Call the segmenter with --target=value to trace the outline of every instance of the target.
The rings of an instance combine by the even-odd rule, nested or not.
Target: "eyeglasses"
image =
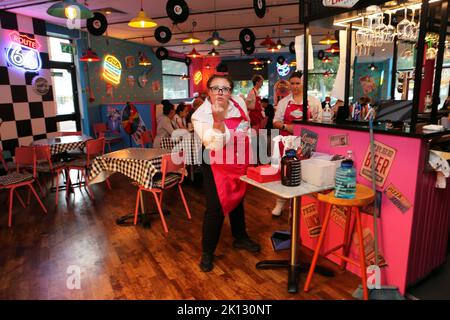
[[[214,86],[210,87],[210,90],[215,94],[219,93],[221,90],[222,94],[227,94],[231,93],[231,87],[225,87]]]

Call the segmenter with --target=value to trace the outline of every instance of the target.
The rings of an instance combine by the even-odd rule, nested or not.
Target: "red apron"
[[[259,126],[263,118],[262,113],[261,99],[257,94],[257,93],[256,89],[253,89],[255,93],[256,100],[255,103],[255,107],[253,110],[249,110],[250,123],[252,128],[256,127],[254,126]],[[257,129],[259,128],[254,128]]]
[[[224,120],[226,126],[230,132],[233,143],[233,163],[226,163],[226,145],[220,152],[210,151],[211,159],[217,158],[217,153],[222,159],[223,163],[215,163],[211,160],[211,167],[219,199],[225,216],[235,209],[243,199],[245,195],[248,184],[240,180],[240,177],[246,174],[251,158],[249,138],[247,134],[247,129],[239,130],[248,126],[249,119],[238,103],[231,99],[231,101],[240,112],[240,117],[230,118]]]

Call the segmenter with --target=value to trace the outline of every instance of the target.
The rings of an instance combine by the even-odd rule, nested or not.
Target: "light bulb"
[[[282,44],[278,44],[277,47],[279,50],[280,50],[282,46],[280,45]]]
[[[217,46],[221,43],[220,42],[218,39],[214,39],[213,41],[213,45],[216,46]]]
[[[141,24],[141,28],[144,28],[145,26],[145,21],[141,20],[140,23]]]
[[[68,19],[73,20],[77,18],[78,14],[78,8],[75,6],[69,6],[65,8],[65,15]]]

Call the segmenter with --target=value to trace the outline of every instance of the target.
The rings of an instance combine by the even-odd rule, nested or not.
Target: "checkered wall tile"
[[[45,21],[8,12],[0,11],[0,117],[3,121],[0,130],[0,148],[8,150],[14,155],[15,147],[22,145],[29,145],[32,141],[55,136],[57,131],[56,114],[56,105],[54,99],[52,85],[48,94],[41,96],[34,92],[32,86],[32,79],[38,75],[46,78],[51,85],[51,72],[49,68],[49,60]],[[6,58],[6,51],[9,44],[9,34],[12,30],[16,30],[37,40],[41,44],[40,53],[43,68],[38,72],[25,72],[21,69],[8,65]]]

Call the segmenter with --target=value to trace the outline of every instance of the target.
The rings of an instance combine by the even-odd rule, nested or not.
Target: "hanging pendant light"
[[[267,52],[268,51],[273,53],[279,51],[279,49],[276,44],[273,45],[267,48]]]
[[[253,70],[258,71],[262,70],[263,69],[262,65],[258,65],[254,67]]]
[[[372,62],[368,67],[370,71],[374,71],[378,70],[378,67]]]
[[[210,68],[211,70],[211,67],[208,62],[205,67],[205,68],[209,70]]]
[[[283,18],[279,17],[279,32],[278,36],[279,38],[276,44],[277,49],[280,50],[284,47],[286,46],[286,45],[282,43],[281,38],[280,25],[281,27],[281,19]]]
[[[141,8],[136,18],[131,19],[129,23],[128,22],[128,26],[135,28],[151,28],[157,26],[157,23],[151,20],[146,14],[143,9],[142,0],[141,1]]]
[[[94,17],[93,12],[83,5],[76,2],[76,0],[65,0],[54,4],[48,8],[47,13],[52,16],[62,18],[74,20],[72,19],[89,19]]]
[[[190,78],[188,75],[184,74],[179,78],[182,80],[189,80]]]
[[[213,56],[217,56],[220,54],[214,49],[216,48],[212,48],[212,49],[209,53],[208,51],[208,55],[212,56],[215,57]]]
[[[255,58],[248,63],[255,66],[261,65],[262,63],[259,59]]]
[[[139,52],[139,65],[144,66],[148,66],[152,65],[151,61],[150,60],[144,52]]]
[[[205,41],[205,43],[215,45],[213,46],[218,46],[227,42],[224,38],[220,37],[219,33],[218,31],[214,31],[212,34],[212,36]]]
[[[194,32],[195,28],[197,25],[196,21],[193,21],[192,26],[193,26],[192,31],[192,32],[189,37],[182,40],[183,43],[193,44],[201,42],[202,41],[194,36]]]
[[[329,47],[329,48],[325,50],[325,52],[335,54],[335,53],[339,53],[340,51],[339,45],[338,44],[334,44]]]
[[[201,54],[197,52],[195,48],[193,48],[191,52],[188,55],[187,53],[187,57],[194,58],[192,59],[198,58],[202,56]]]
[[[101,60],[94,51],[90,48],[89,47],[80,59],[81,62],[98,62]]]
[[[269,35],[267,35],[264,41],[261,42],[260,45],[270,47],[272,47],[276,46],[276,43],[271,39]]]
[[[325,56],[323,60],[322,58],[322,62],[325,63],[331,63],[332,61],[333,60],[329,58],[331,57]]]
[[[320,44],[330,45],[334,44],[338,42],[334,37],[329,34],[331,33],[328,33],[328,35],[326,37],[319,41]]]

